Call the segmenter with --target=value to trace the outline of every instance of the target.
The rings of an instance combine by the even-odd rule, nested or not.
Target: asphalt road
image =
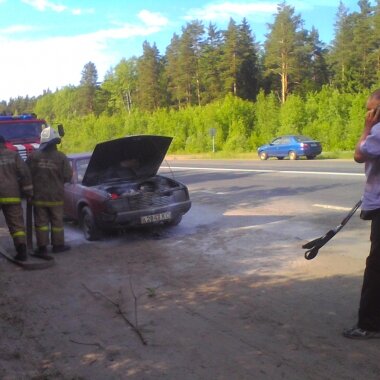
[[[217,195],[229,195],[230,202],[252,202],[256,204],[260,202],[269,202],[273,199],[283,199],[285,208],[288,200],[299,203],[310,208],[317,204],[340,208],[351,208],[361,196],[365,179],[363,172],[364,166],[348,160],[316,160],[312,161],[304,160],[291,161],[287,160],[250,161],[230,160],[191,160],[187,161],[179,160],[171,160],[164,163],[161,172],[167,174],[171,170],[174,176],[188,185],[192,193],[208,191]],[[222,207],[228,207],[228,203],[223,197],[219,197]]]
[[[283,160],[253,161],[233,160],[167,160],[161,168],[161,173],[173,176],[188,186],[193,203],[193,208],[187,217],[192,221],[206,218],[206,223],[214,223],[213,215],[236,215],[234,223],[244,228],[248,227],[253,220],[245,219],[239,214],[254,216],[258,207],[264,215],[268,211],[274,221],[280,218],[288,234],[300,240],[300,244],[323,234],[340,223],[347,213],[361,197],[365,180],[363,165],[347,160],[299,160],[295,161]],[[360,220],[358,212],[334,239],[342,244],[341,249],[354,255],[356,251],[365,251],[368,240],[368,224]],[[224,218],[226,226],[233,220]],[[245,209],[250,211],[240,212]]]

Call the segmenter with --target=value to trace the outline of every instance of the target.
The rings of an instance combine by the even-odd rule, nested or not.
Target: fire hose
[[[318,238],[312,240],[302,246],[302,248],[307,249],[305,253],[305,259],[310,260],[316,257],[320,248],[321,248],[337,234],[347,223],[355,213],[362,203],[362,200],[359,200],[352,208],[346,216],[341,222],[341,223],[334,228],[329,230],[326,234]]]

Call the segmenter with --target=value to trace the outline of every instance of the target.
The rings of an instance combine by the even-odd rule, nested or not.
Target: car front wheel
[[[268,158],[268,154],[265,152],[261,151],[260,153],[259,151],[259,158],[262,160],[267,160]]]
[[[289,159],[291,160],[295,160],[297,159],[297,155],[296,152],[292,151],[290,151],[288,155],[289,155]]]
[[[96,225],[94,217],[92,212],[90,208],[86,206],[82,209],[81,214],[80,225],[86,239],[90,241],[99,240],[101,235],[99,229]]]

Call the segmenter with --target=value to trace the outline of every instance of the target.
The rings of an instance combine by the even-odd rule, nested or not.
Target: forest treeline
[[[95,63],[90,61],[83,68],[79,86],[66,86],[53,92],[47,89],[38,97],[21,97],[0,102],[0,113],[13,114],[33,112],[50,123],[65,123],[66,134],[64,149],[71,152],[91,150],[97,142],[132,134],[158,134],[174,136],[171,152],[206,152],[211,150],[211,133],[215,130],[215,148],[228,152],[248,152],[278,135],[288,133],[300,133],[319,139],[327,150],[352,150],[363,126],[364,106],[368,93],[380,86],[380,0],[373,5],[367,0],[358,0],[359,12],[350,12],[342,1],[337,9],[334,38],[330,46],[322,42],[316,29],[306,30],[300,15],[296,14],[295,8],[284,2],[278,5],[273,23],[268,25],[268,32],[263,45],[256,42],[254,32],[244,17],[239,24],[231,18],[226,30],[220,30],[212,23],[206,26],[197,19],[183,26],[180,34],[174,34],[162,56],[154,43],[143,42],[142,56],[122,60],[107,72],[103,81],[99,82]]]

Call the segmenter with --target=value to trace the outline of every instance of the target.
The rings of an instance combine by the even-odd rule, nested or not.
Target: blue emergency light
[[[0,115],[0,121],[15,120],[24,120],[35,119],[37,118],[36,114],[32,113],[33,114],[23,114],[14,116],[10,115]]]

